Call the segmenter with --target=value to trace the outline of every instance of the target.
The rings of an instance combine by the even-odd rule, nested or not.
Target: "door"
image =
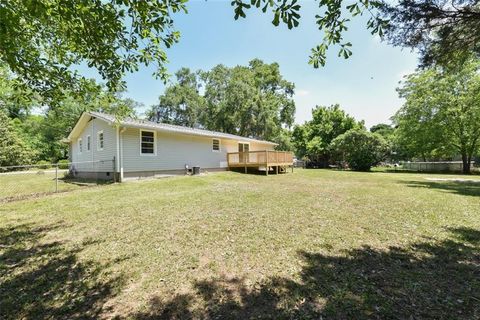
[[[239,162],[241,163],[248,162],[248,161],[249,143],[238,143],[239,158]]]

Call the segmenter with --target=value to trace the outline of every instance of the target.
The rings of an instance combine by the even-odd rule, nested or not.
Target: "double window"
[[[151,131],[145,131],[141,130],[141,154],[144,155],[154,155],[155,153],[155,132]]]
[[[97,150],[101,151],[102,149],[103,151],[104,145],[104,135],[103,131],[99,131],[97,134]]]
[[[220,150],[220,140],[218,139],[212,139],[212,151],[217,152],[221,151]]]

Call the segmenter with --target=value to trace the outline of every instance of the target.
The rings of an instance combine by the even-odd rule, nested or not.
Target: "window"
[[[141,154],[150,155],[154,155],[155,153],[155,133],[151,131],[145,131],[141,130]]]
[[[80,137],[78,140],[78,153],[82,153],[83,149],[83,145],[82,140]]]
[[[91,135],[87,136],[87,151],[90,151],[91,147],[91,136],[89,136]]]
[[[220,140],[218,139],[212,139],[212,151],[217,152],[221,151],[220,150]]]
[[[99,131],[97,134],[97,150],[101,151],[102,149],[103,151],[104,145],[104,135],[103,131]]]

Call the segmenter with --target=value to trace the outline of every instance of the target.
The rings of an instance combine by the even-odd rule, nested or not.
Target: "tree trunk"
[[[466,152],[462,152],[462,161],[463,165],[462,170],[463,174],[470,174],[470,168],[471,156],[467,155],[467,153]]]

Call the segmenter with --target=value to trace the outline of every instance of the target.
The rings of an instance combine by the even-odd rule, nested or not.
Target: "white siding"
[[[70,158],[77,171],[88,171],[113,172],[113,159],[116,154],[116,129],[104,121],[96,119],[92,119],[85,127],[80,135],[71,142],[71,153]],[[104,145],[103,150],[97,150],[97,140],[99,131],[103,131],[104,135]],[[83,144],[83,149],[82,153],[79,153],[78,144],[78,139],[82,138]],[[87,136],[91,136],[91,146],[90,151],[87,151]],[[101,163],[97,161],[102,160]]]
[[[140,171],[175,170],[184,169],[185,165],[194,166],[199,166],[202,168],[220,168],[226,166],[226,152],[238,152],[238,141],[224,139],[220,139],[220,152],[216,151],[212,151],[212,138],[168,133],[156,131],[156,155],[140,155],[140,129],[128,128],[122,133],[122,151],[124,172]],[[250,143],[250,150],[273,150],[273,146],[268,144]]]

